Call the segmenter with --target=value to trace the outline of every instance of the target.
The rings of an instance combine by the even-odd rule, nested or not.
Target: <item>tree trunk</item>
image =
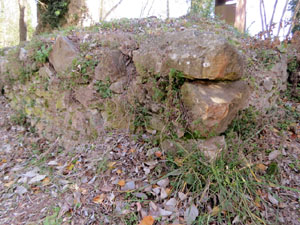
[[[291,26],[290,27],[288,31],[288,33],[286,37],[288,37],[290,34],[295,25],[296,25],[297,15],[300,9],[300,0],[298,0],[297,4],[293,13]]]
[[[20,0],[18,1],[20,14],[19,21],[19,38],[20,42],[25,41],[26,41],[27,37],[27,26],[25,20],[25,9],[26,1],[24,0]]]
[[[169,1],[170,0],[167,0],[167,19],[169,19],[170,15]]]
[[[245,31],[246,23],[246,0],[238,0],[237,3],[236,9],[235,26],[240,32],[244,32]]]

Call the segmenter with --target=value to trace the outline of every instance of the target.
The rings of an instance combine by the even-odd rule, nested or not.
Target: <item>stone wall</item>
[[[279,91],[285,88],[285,73],[284,62],[275,65],[272,70],[259,75],[253,79],[245,76],[246,58],[239,50],[220,35],[210,32],[191,29],[148,35],[135,35],[119,31],[99,33],[83,33],[44,39],[38,47],[29,42],[26,46],[12,49],[0,59],[1,84],[13,107],[26,113],[28,119],[37,132],[51,140],[60,139],[66,147],[96,139],[112,128],[136,132],[147,132],[165,139],[172,137],[180,138],[189,133],[199,137],[209,137],[222,134],[240,110],[249,105],[256,105],[261,102],[264,109],[268,105],[262,101],[268,101],[270,107],[274,102],[273,97],[264,97],[268,93],[273,96]],[[51,50],[49,54],[49,60],[41,61],[35,56],[42,48]]]

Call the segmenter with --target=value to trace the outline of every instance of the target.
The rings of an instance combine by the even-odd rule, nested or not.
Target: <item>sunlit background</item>
[[[166,0],[123,0],[119,6],[105,19],[110,20],[122,18],[139,18],[153,16],[163,19],[167,18],[167,7]],[[18,0],[0,0],[0,23],[1,27],[0,34],[0,47],[14,45],[18,43],[18,21],[19,17],[18,4]],[[248,0],[246,10],[247,13],[246,18],[246,32],[252,35],[259,33],[262,29],[259,4],[260,6],[260,0]],[[37,0],[27,0],[29,7],[26,14],[27,21],[28,37],[30,39],[34,32],[37,25]],[[187,14],[190,6],[190,0],[169,0],[169,9],[170,17],[179,17]],[[92,19],[84,22],[82,26],[89,26],[96,22],[98,22],[100,17],[100,0],[86,0],[86,4],[89,9]],[[279,0],[277,6],[273,20],[276,25],[274,31],[277,32],[278,27],[277,25],[282,15],[285,3],[283,0]],[[267,21],[270,21],[272,14],[275,0],[265,0]],[[119,0],[110,0],[105,2],[107,2],[108,8],[119,2]],[[291,16],[290,11],[286,11],[284,17],[284,21],[288,22]],[[281,30],[280,35],[282,37],[287,33],[288,27],[286,27]],[[237,1],[232,0],[228,4],[234,3]]]

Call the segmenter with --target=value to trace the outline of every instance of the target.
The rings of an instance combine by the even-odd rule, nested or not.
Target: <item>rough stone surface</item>
[[[95,99],[95,95],[96,91],[91,88],[93,87],[87,86],[81,86],[76,90],[74,95],[75,95],[76,100],[77,100],[83,105],[86,107]]]
[[[133,60],[140,74],[144,73],[144,70],[162,74],[168,74],[171,68],[175,69],[184,73],[185,77],[192,79],[226,80],[237,80],[243,75],[244,67],[244,61],[243,57],[234,46],[230,45],[224,38],[215,34],[206,32],[202,32],[195,30],[187,30],[177,32],[164,34],[149,38],[141,44],[139,50],[133,52]]]
[[[287,71],[287,55],[281,55],[280,61],[274,64],[270,70],[266,70],[262,68],[256,70],[251,72],[250,83],[252,90],[248,101],[248,105],[255,107],[259,111],[264,112],[270,108],[276,105],[277,100],[279,96],[278,93],[285,91],[287,87],[288,74]]]
[[[56,72],[60,73],[64,72],[71,66],[73,61],[78,55],[78,51],[73,43],[67,38],[62,36],[58,36],[51,52],[49,56],[49,60],[55,68]]]
[[[161,147],[164,151],[176,153],[179,150],[183,148],[187,151],[190,152],[197,150],[201,151],[208,160],[212,162],[213,161],[217,158],[222,151],[225,150],[226,146],[225,137],[223,136],[215,136],[217,137],[213,137],[206,140],[195,140],[181,141],[165,140],[161,143]]]
[[[120,78],[126,75],[126,60],[123,54],[118,50],[109,50],[111,51],[106,51],[100,56],[99,63],[95,69],[95,79],[105,81],[109,80],[111,82],[115,82]]]
[[[225,131],[230,123],[234,118],[239,110],[243,109],[246,104],[247,99],[249,95],[249,89],[247,84],[243,81],[210,83],[198,81],[196,82],[187,82],[181,87],[181,92],[183,103],[187,110],[189,118],[192,121],[189,126],[192,131],[196,131],[205,136],[212,134],[219,134]]]

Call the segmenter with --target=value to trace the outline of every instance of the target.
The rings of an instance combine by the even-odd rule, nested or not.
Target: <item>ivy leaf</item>
[[[61,12],[59,11],[61,10],[56,10],[55,13],[56,16],[59,16]]]

